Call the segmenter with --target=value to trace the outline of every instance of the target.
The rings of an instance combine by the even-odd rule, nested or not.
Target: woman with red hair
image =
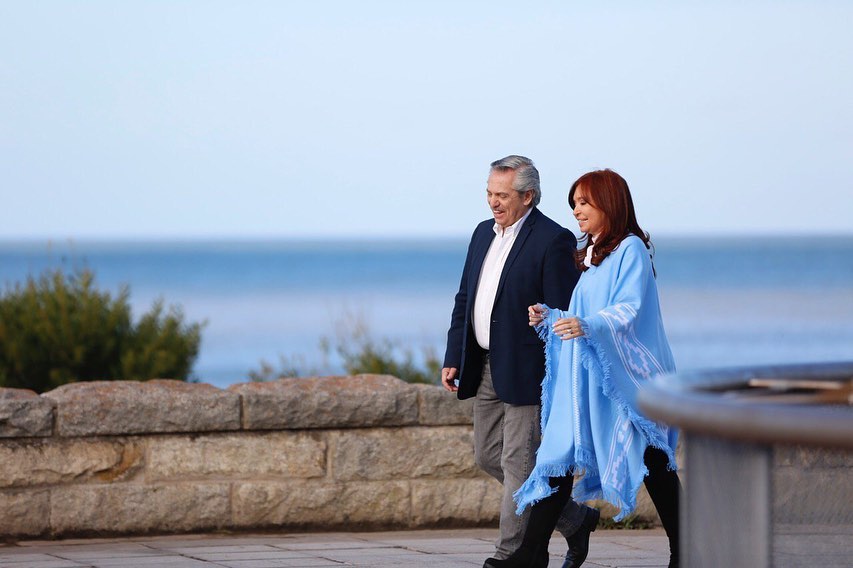
[[[624,179],[609,169],[584,174],[572,185],[568,199],[583,236],[575,261],[582,274],[566,312],[540,304],[529,307],[529,320],[545,342],[546,374],[542,384],[542,439],[533,473],[515,494],[519,514],[527,505],[533,505],[521,548],[506,560],[488,559],[486,567],[547,567],[548,543],[561,510],[571,495],[577,502],[603,498],[618,508],[617,521],[634,511],[638,487],[644,483],[660,516],[670,542],[670,566],[678,566],[678,504],[680,485],[675,469],[676,430],[645,417],[636,406],[636,393],[642,384],[657,375],[676,370],[663,326],[648,236],[638,225],[629,188]],[[595,509],[571,541],[564,568],[577,568],[585,561],[590,535],[599,519]],[[573,474],[582,476],[572,492]]]

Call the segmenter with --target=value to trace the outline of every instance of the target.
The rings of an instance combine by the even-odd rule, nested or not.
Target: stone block
[[[229,483],[186,483],[163,485],[141,485],[126,483],[74,486],[57,488],[51,491],[51,523],[54,536],[77,534],[129,534],[195,531],[217,529],[227,525],[230,514]]]
[[[237,394],[219,389],[207,384],[158,379],[144,382],[130,381],[104,381],[68,384],[44,394],[57,403],[57,433],[61,436],[117,435],[139,433],[200,432],[238,430],[240,426],[240,400]]]
[[[412,481],[412,524],[417,527],[430,526],[466,525],[494,523],[499,520],[503,490],[501,484],[493,479],[478,478],[472,479],[422,480]]]
[[[774,469],[772,475],[773,497],[772,513],[774,523],[809,525],[850,525],[853,518],[851,507],[853,500],[853,476],[847,468],[837,468],[815,469],[807,471],[789,467]]]
[[[50,508],[49,490],[34,490],[32,491],[0,491],[0,536],[12,536],[16,537],[29,536],[38,536],[46,534],[49,530]]]
[[[357,375],[349,377],[288,378],[269,382],[249,383],[230,386],[229,390],[242,396],[243,406],[243,428],[247,430],[359,427],[416,424],[418,412],[418,392],[410,385],[394,377],[382,375]]]
[[[387,526],[398,528],[410,526],[410,489],[407,481],[347,483],[338,483],[315,481],[295,481],[290,483],[270,482],[236,482],[233,494],[233,526],[247,528],[280,527],[332,529],[336,528],[356,529]]]
[[[139,444],[122,440],[113,441],[25,438],[0,441],[0,487],[23,487],[86,481],[101,482],[127,478],[137,471],[142,461],[142,449]]]
[[[0,438],[13,437],[43,437],[52,435],[53,425],[53,411],[54,405],[51,400],[41,397],[31,390],[20,389],[0,388]]]
[[[210,478],[221,476],[255,478],[269,476],[280,478],[302,478],[323,477],[326,472],[326,444],[320,433],[288,432],[276,432],[260,433],[255,432],[196,436],[164,437],[150,440],[146,473],[148,482],[171,479]]]
[[[419,425],[471,425],[473,413],[473,399],[459,400],[455,393],[450,393],[440,386],[419,384],[411,386],[417,390],[419,397]]]
[[[825,448],[794,445],[773,445],[773,457],[774,467],[793,467],[804,469],[847,468],[853,467],[853,451],[842,449]]]
[[[471,427],[461,426],[441,427],[415,427],[341,430],[329,433],[331,471],[334,478],[340,480],[374,480],[431,477],[441,478],[452,477],[474,477],[482,475],[473,458],[473,433]]]

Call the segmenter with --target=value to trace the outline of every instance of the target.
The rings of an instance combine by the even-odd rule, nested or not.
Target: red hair
[[[649,235],[641,229],[637,222],[633,202],[627,182],[617,172],[607,169],[586,173],[572,184],[568,197],[569,203],[573,210],[575,206],[574,196],[577,190],[581,189],[586,200],[593,206],[603,212],[605,219],[605,226],[597,238],[590,263],[597,266],[617,247],[626,236],[633,234],[642,239],[647,249],[651,248]],[[583,263],[588,248],[593,244],[590,235],[585,235],[581,242],[586,241],[583,247],[576,252],[575,259],[578,267],[582,272],[588,268]]]

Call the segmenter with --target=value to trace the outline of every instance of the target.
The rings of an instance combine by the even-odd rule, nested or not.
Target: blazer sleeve
[[[562,229],[551,242],[546,250],[543,268],[543,303],[553,308],[564,310],[568,308],[573,290],[580,276],[580,272],[575,265],[574,254],[577,247],[577,241],[572,232],[566,229]]]
[[[468,287],[468,276],[471,264],[473,244],[475,239],[476,231],[475,231],[468,248],[459,288],[454,300],[454,306],[452,312],[450,326],[447,336],[447,343],[443,367],[454,367],[458,369],[461,365],[463,345],[463,337],[466,314],[468,307],[467,291]]]

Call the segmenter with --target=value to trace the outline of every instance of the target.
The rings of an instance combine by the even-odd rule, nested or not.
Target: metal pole
[[[686,459],[689,469],[685,485],[685,498],[682,502],[682,540],[681,555],[682,565],[691,568],[710,568],[731,567],[770,568],[772,564],[771,470],[772,460],[771,447],[764,445],[735,443],[706,436],[691,434],[685,438]]]

